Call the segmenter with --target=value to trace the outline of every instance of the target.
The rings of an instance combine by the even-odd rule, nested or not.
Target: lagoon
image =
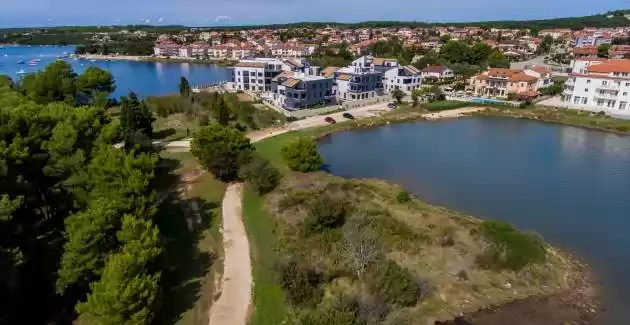
[[[71,64],[76,73],[80,73],[92,65],[111,72],[116,80],[116,90],[112,96],[116,98],[126,95],[132,90],[141,96],[164,95],[179,92],[179,81],[181,76],[186,77],[192,85],[207,84],[231,80],[231,69],[211,64],[196,63],[144,62],[117,60],[106,61],[102,60],[75,60],[69,58],[64,59]],[[19,80],[18,71],[33,72],[44,69],[46,65],[54,61],[63,53],[74,53],[74,46],[6,46],[0,49],[0,74],[6,74],[15,80]],[[42,60],[37,66],[29,66],[29,61],[35,59]],[[25,64],[17,64],[21,60]]]
[[[524,229],[533,230],[543,235],[551,244],[569,251],[582,260],[590,264],[602,286],[601,292],[605,311],[597,321],[597,325],[620,324],[627,322],[627,308],[630,304],[630,137],[575,127],[509,118],[474,117],[464,119],[433,122],[422,121],[335,133],[321,140],[320,149],[326,161],[326,168],[334,175],[353,178],[379,178],[401,184],[410,192],[431,203],[483,218],[504,220]]]

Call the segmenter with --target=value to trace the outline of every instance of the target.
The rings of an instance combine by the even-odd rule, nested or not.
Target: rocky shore
[[[526,298],[499,306],[494,306],[458,317],[453,320],[444,322],[435,322],[435,325],[557,325],[587,325],[591,323],[602,309],[599,303],[595,282],[593,276],[586,265],[568,257],[566,262],[571,263],[573,271],[567,277],[567,288],[557,293],[547,296]]]

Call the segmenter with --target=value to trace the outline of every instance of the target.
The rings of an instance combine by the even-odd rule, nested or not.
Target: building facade
[[[488,97],[507,98],[511,93],[520,97],[532,98],[537,96],[539,89],[553,85],[553,80],[549,71],[543,73],[532,70],[521,70],[497,68],[492,68],[487,71],[481,73],[471,78],[469,84],[475,94],[479,96]]]
[[[391,93],[395,89],[401,90],[407,94],[411,94],[412,91],[421,87],[422,83],[421,71],[412,66],[403,66],[390,69],[384,72],[383,83],[384,89],[387,93]]]
[[[561,98],[567,107],[598,112],[602,111],[614,116],[622,116],[626,117],[630,116],[630,60],[626,59],[610,59],[585,62],[582,60],[576,65],[565,84],[565,88]]]
[[[334,78],[330,77],[326,77],[318,76],[316,70],[309,70],[305,72],[285,71],[272,79],[271,91],[265,94],[264,98],[272,102],[273,105],[289,110],[295,110],[304,109],[320,105],[324,106],[334,104],[336,95],[333,89]]]
[[[235,65],[233,73],[233,81],[235,85],[235,89],[245,91],[252,91],[256,92],[271,91],[272,79],[282,72],[282,62],[274,59],[253,59],[251,60],[242,60]]]

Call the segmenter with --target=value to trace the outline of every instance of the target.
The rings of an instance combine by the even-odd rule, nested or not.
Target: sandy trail
[[[246,325],[251,301],[252,276],[248,237],[242,219],[242,195],[243,183],[233,183],[228,186],[222,204],[223,240],[225,253],[223,274],[221,284],[221,294],[211,307],[210,311],[209,324],[214,325]]]

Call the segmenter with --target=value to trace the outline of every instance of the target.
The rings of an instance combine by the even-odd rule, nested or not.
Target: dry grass
[[[510,271],[492,271],[478,268],[474,258],[490,245],[485,238],[476,233],[480,220],[442,208],[430,205],[413,198],[409,202],[399,203],[397,196],[403,188],[383,181],[371,180],[348,180],[323,173],[303,174],[287,173],[282,184],[266,198],[266,209],[277,221],[278,255],[285,259],[290,257],[324,269],[327,274],[342,274],[326,285],[329,292],[343,283],[344,291],[360,290],[360,281],[346,274],[348,268],[340,252],[341,234],[334,231],[308,236],[301,235],[301,224],[308,214],[307,203],[310,199],[323,195],[342,197],[353,207],[347,222],[356,221],[367,224],[378,236],[387,257],[407,269],[418,278],[426,279],[435,287],[435,295],[411,308],[404,308],[414,316],[414,323],[421,324],[429,318],[447,319],[462,312],[469,312],[487,306],[536,295],[553,293],[566,287],[565,277],[570,270],[564,258],[553,251],[549,254],[545,264],[528,266],[518,272]]]

